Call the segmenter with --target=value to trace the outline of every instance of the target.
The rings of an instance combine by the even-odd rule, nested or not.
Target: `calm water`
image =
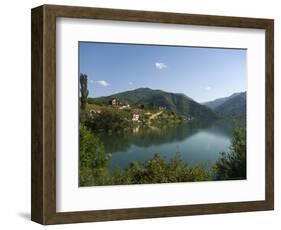
[[[132,133],[108,135],[101,135],[100,138],[104,143],[107,153],[112,153],[111,171],[117,168],[126,168],[132,161],[145,161],[152,158],[156,152],[162,157],[167,160],[175,156],[176,153],[180,153],[182,159],[185,163],[194,164],[205,162],[210,163],[215,162],[218,158],[220,152],[229,151],[229,148],[233,132],[233,126],[225,121],[214,121],[216,122],[201,124],[191,124],[185,123],[172,127],[168,127],[160,129],[146,129],[136,128]]]

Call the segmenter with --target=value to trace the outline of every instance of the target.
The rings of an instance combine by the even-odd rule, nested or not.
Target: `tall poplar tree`
[[[87,87],[87,82],[88,76],[86,74],[82,74],[81,72],[80,77],[80,86],[81,100],[80,98],[81,102],[81,109],[85,110],[87,103],[87,99],[89,92],[88,88]]]

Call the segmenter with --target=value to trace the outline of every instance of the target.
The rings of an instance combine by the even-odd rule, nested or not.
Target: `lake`
[[[144,129],[136,127],[131,133],[115,134],[109,135],[103,134],[99,136],[102,142],[104,143],[106,152],[112,154],[112,157],[110,169],[112,171],[117,168],[126,168],[131,162],[136,161],[142,162],[150,159],[157,153],[164,159],[168,160],[175,156],[179,152],[183,161],[183,162],[194,165],[200,163],[213,163],[218,159],[220,152],[229,152],[229,148],[231,143],[234,128],[233,124],[229,123],[224,120],[217,120],[213,122],[206,122],[202,124],[194,123],[184,123],[171,127],[156,128]]]

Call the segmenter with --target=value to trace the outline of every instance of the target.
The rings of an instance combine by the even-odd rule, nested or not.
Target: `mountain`
[[[216,100],[205,103],[203,104],[205,105],[212,109],[219,114],[233,117],[234,118],[239,118],[246,119],[246,92],[241,92],[243,93],[235,93],[228,97],[216,99]]]
[[[139,88],[137,89],[123,92],[104,97],[94,98],[95,101],[104,102],[109,102],[112,98],[116,98],[121,101],[129,103],[132,106],[138,106],[142,105],[146,107],[157,106],[165,107],[169,110],[173,111],[178,114],[194,118],[198,118],[202,119],[204,118],[209,119],[213,119],[217,117],[217,116],[212,110],[205,106],[198,103],[189,97],[181,93],[173,93],[167,92],[160,90],[153,90],[149,88]]]
[[[215,100],[203,103],[202,104],[214,110],[215,109],[221,105],[228,100],[240,94],[241,93],[235,93],[230,96],[216,99]]]
[[[215,109],[215,111],[225,114],[229,114],[239,116],[245,115],[246,113],[246,92],[242,93],[230,98],[222,104]]]

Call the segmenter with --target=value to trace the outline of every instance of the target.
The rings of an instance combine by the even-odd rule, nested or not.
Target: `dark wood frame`
[[[43,224],[56,224],[82,222],[148,218],[190,215],[223,213],[266,210],[274,210],[274,77],[273,73],[274,65],[274,21],[270,19],[264,19],[232,17],[154,12],[136,11],[96,8],[50,5],[45,5],[32,9],[32,130],[32,167],[31,171],[32,175],[31,220]],[[60,213],[56,212],[56,21],[56,17],[65,17],[95,19],[116,20],[156,23],[165,23],[213,26],[265,29],[266,35],[266,55],[265,59],[266,69],[266,147],[265,153],[266,157],[265,166],[266,172],[265,201],[258,201],[223,203],[158,207],[138,208],[112,210],[92,211],[66,212]]]

